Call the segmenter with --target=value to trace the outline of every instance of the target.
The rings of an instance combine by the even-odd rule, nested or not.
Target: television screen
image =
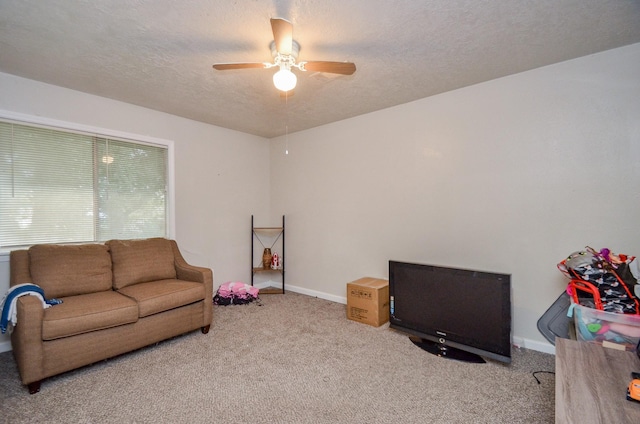
[[[510,275],[394,261],[389,261],[390,321],[390,327],[415,335],[411,340],[422,348],[440,356],[475,362],[484,362],[482,356],[504,362],[511,362],[511,292]]]

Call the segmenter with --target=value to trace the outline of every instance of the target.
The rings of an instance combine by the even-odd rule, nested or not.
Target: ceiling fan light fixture
[[[273,75],[273,81],[276,88],[281,91],[286,92],[294,89],[297,83],[297,78],[295,74],[289,69],[285,66],[281,66],[279,71]]]
[[[273,62],[222,63],[214,64],[213,69],[221,71],[226,70],[249,69],[256,68],[269,69],[277,67],[280,69],[273,75],[273,81],[276,88],[282,92],[286,93],[294,89],[297,83],[297,77],[291,70],[296,67],[300,72],[310,71],[314,73],[331,73],[341,75],[352,75],[356,69],[355,64],[351,62],[307,61],[297,62],[300,46],[298,42],[293,39],[293,25],[287,20],[280,18],[270,18],[271,25],[274,39],[269,45]]]

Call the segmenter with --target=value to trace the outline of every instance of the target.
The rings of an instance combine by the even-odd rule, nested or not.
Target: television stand
[[[479,355],[440,343],[414,336],[409,336],[409,338],[415,345],[428,352],[434,355],[445,358],[472,363],[486,363],[486,361]]]

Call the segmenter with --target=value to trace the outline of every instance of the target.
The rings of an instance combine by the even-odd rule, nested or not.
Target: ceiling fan
[[[297,76],[290,69],[295,68],[301,71],[307,71],[322,72],[346,75],[350,75],[354,73],[356,69],[355,63],[348,62],[316,61],[303,61],[296,63],[299,54],[300,46],[293,38],[293,25],[287,20],[280,18],[270,18],[274,39],[270,45],[271,52],[273,59],[273,63],[265,62],[241,63],[224,63],[214,64],[213,68],[217,70],[227,70],[257,68],[267,68],[278,67],[279,69],[273,76],[274,85],[279,90],[286,92],[290,91],[296,86]]]

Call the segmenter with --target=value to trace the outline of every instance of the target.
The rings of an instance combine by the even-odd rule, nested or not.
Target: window
[[[5,251],[38,243],[67,243],[101,241],[118,238],[168,237],[168,147],[98,135],[20,123],[0,121],[0,250]]]

